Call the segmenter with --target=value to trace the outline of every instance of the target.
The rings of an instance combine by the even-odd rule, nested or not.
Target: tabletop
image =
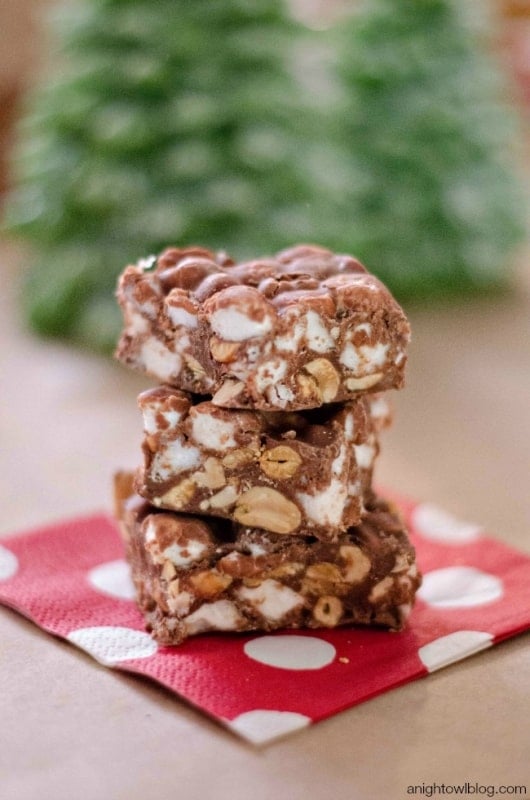
[[[197,798],[330,798],[398,800],[413,796],[409,787],[450,786],[468,781],[482,788],[523,785],[530,795],[530,680],[529,634],[524,634],[484,653],[383,695],[261,749],[252,748],[160,687],[104,668],[68,644],[50,637],[9,609],[0,609],[0,688],[2,719],[0,730],[0,796],[2,800],[163,800],[174,797]],[[409,310],[413,334],[406,389],[393,395],[395,426],[384,435],[376,482],[419,499],[432,501],[462,518],[479,522],[497,539],[530,554],[528,468],[530,461],[530,287],[526,270],[521,269],[516,293],[501,298],[473,300]],[[24,265],[24,253],[5,243],[0,246],[0,268],[3,274],[0,308],[2,403],[0,412],[2,533],[6,534],[73,515],[111,507],[111,474],[118,468],[136,466],[142,425],[134,399],[150,382],[107,359],[60,343],[35,339],[23,328],[17,306],[18,276]]]

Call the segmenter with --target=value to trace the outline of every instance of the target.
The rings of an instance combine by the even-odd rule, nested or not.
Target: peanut
[[[300,526],[301,518],[301,513],[298,507],[279,492],[268,487],[256,486],[249,489],[241,495],[237,501],[234,513],[235,520],[244,525],[261,528],[277,533],[284,534],[290,533]]]
[[[229,469],[236,469],[252,462],[258,456],[258,452],[247,448],[240,448],[242,449],[234,450],[223,457],[222,462],[223,466]]]
[[[345,567],[343,571],[344,579],[349,583],[358,583],[365,579],[371,568],[371,562],[364,552],[359,547],[352,545],[342,545],[339,550],[340,557],[345,561]]]
[[[176,570],[174,564],[168,559],[164,561],[161,573],[161,577],[167,581],[171,581],[176,575]]]
[[[337,394],[340,383],[340,378],[335,368],[329,360],[324,358],[318,358],[309,362],[304,365],[304,370],[314,377],[322,400],[325,403],[333,401]]]
[[[203,366],[193,357],[189,355],[185,354],[183,357],[185,362],[187,366],[192,372],[195,376],[201,378],[205,376],[206,372]]]
[[[212,356],[217,362],[224,363],[228,363],[234,360],[234,358],[240,346],[238,342],[227,342],[215,336],[212,336],[209,343]]]
[[[225,574],[220,573],[215,570],[208,570],[194,574],[190,578],[190,582],[199,596],[207,598],[211,598],[221,593],[224,589],[228,587],[232,581],[231,577]]]
[[[322,595],[324,593],[336,592],[344,583],[344,579],[340,571],[336,565],[330,562],[320,562],[310,565],[307,569],[303,580],[302,587],[303,593]]]
[[[173,597],[173,598],[177,597],[180,592],[180,584],[179,579],[175,579],[168,585],[167,592],[168,596]],[[165,563],[171,563],[170,561]]]
[[[160,499],[160,503],[169,507],[179,509],[181,508],[189,502],[195,493],[196,485],[194,481],[189,478],[187,478],[180,483],[168,490]]]
[[[392,573],[401,572],[405,572],[410,567],[408,555],[404,554],[398,554],[395,560],[395,565],[391,571]]]
[[[146,435],[144,440],[147,447],[151,452],[156,452],[158,446],[158,442],[156,437],[152,435]]]
[[[218,489],[226,485],[225,473],[220,461],[214,457],[208,457],[204,464],[204,471],[194,473],[192,477],[198,486],[213,489]]]
[[[302,462],[300,455],[293,449],[285,445],[279,445],[269,450],[265,450],[260,459],[260,468],[268,476],[274,479],[283,479],[292,477],[297,471]]]
[[[244,383],[241,381],[226,380],[214,395],[211,401],[214,405],[223,406],[236,398],[244,388]]]
[[[190,594],[184,590],[183,592],[177,593],[173,596],[167,598],[167,604],[172,614],[180,617],[186,615],[189,611],[192,599]],[[174,584],[170,584],[171,587]]]
[[[298,562],[294,562],[281,565],[272,570],[267,572],[267,578],[278,578],[291,577],[296,575],[300,573],[303,569],[303,564]]]
[[[304,399],[314,398],[318,402],[322,400],[315,378],[303,373],[299,373],[297,376],[297,381],[300,393]]]
[[[375,602],[379,600],[383,597],[388,593],[394,584],[393,578],[389,576],[386,576],[373,587],[368,598],[370,602]]]
[[[347,378],[345,382],[346,388],[351,391],[363,390],[370,388],[380,382],[383,377],[383,373],[376,373],[360,377],[355,377]]]
[[[219,492],[211,497],[207,505],[212,508],[225,508],[234,504],[237,498],[237,491],[236,487],[232,485],[228,485]]]
[[[343,610],[343,606],[341,600],[335,596],[327,595],[319,598],[313,609],[313,618],[321,625],[327,627],[334,627],[339,623]]]

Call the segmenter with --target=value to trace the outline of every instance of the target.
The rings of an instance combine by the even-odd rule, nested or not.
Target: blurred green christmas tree
[[[470,4],[448,0],[369,0],[335,29],[336,68],[343,91],[332,137],[339,147],[340,181],[327,196],[330,209],[319,217],[328,225],[327,238],[337,249],[351,248],[402,296],[424,296],[490,288],[505,283],[510,254],[524,234],[526,207],[513,167],[514,113],[503,101],[501,75],[492,58],[478,46],[477,37],[463,14]]]
[[[128,261],[175,243],[197,243],[253,255],[290,242],[286,235],[279,243],[270,212],[303,206],[309,194],[305,173],[298,167],[299,116],[297,112],[297,88],[288,66],[289,41],[295,26],[278,0],[162,0],[154,4],[143,0],[82,0],[70,7],[60,7],[55,30],[63,55],[60,76],[40,89],[23,127],[19,158],[20,183],[8,208],[7,224],[32,242],[38,257],[32,268],[26,294],[32,327],[46,334],[69,336],[105,350],[113,345],[119,323],[112,294],[117,274]]]

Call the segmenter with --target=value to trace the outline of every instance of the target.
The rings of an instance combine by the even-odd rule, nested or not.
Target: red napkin
[[[105,665],[151,677],[254,744],[262,744],[306,726],[402,684],[471,655],[530,627],[530,558],[482,534],[478,526],[456,520],[438,507],[399,499],[411,532],[424,582],[406,630],[399,633],[359,629],[284,632],[271,635],[202,635],[174,648],[158,646],[144,630],[143,620],[133,601],[133,592],[120,538],[113,520],[102,514],[71,520],[3,539],[0,548],[0,601],[24,614],[42,628],[77,645]]]

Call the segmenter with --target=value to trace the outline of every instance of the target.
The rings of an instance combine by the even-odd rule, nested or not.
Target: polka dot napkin
[[[272,635],[203,635],[174,648],[158,646],[144,630],[143,620],[133,601],[133,590],[116,526],[105,514],[72,520],[2,540],[0,547],[0,601],[21,612],[45,630],[71,641],[103,664],[153,678],[254,744],[263,744],[487,648],[530,627],[530,558],[484,536],[478,526],[458,521],[436,506],[400,500],[425,578],[407,629],[400,633],[358,629],[284,632]]]

